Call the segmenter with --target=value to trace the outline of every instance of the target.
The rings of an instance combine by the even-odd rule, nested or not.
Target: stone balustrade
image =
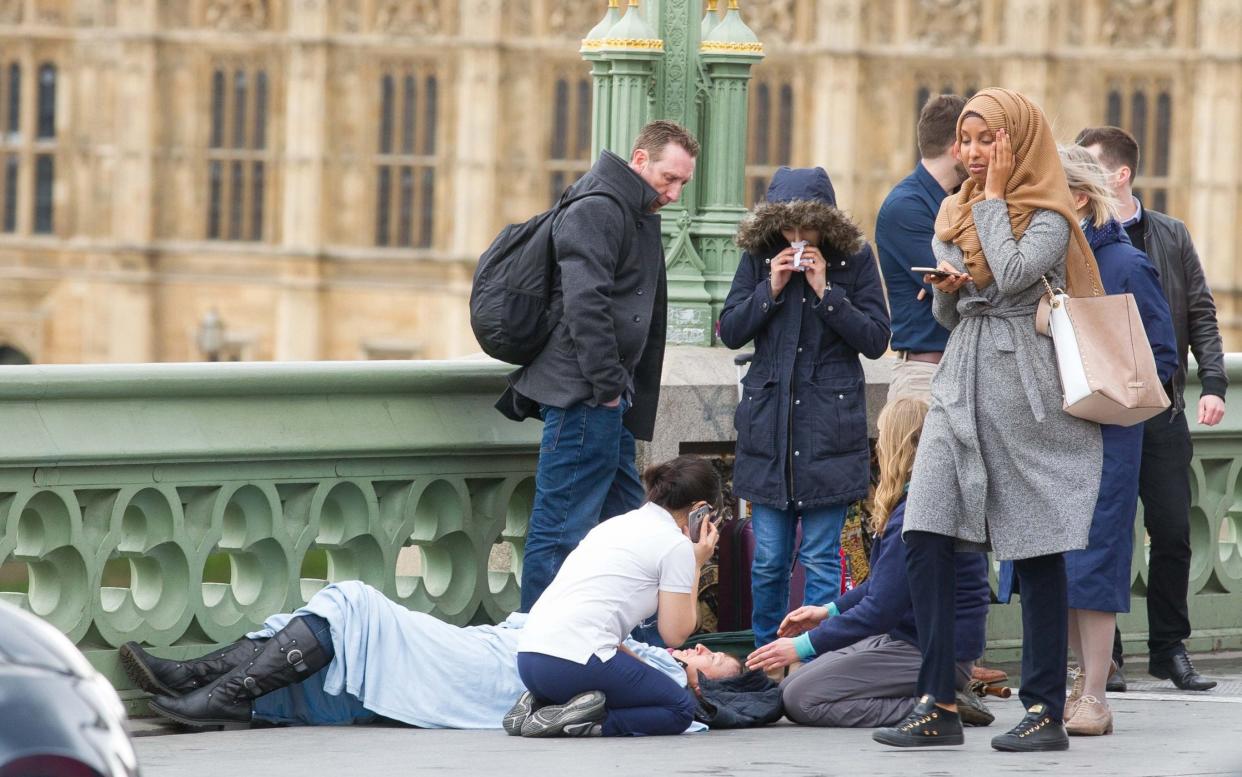
[[[121,688],[126,684],[115,663],[115,648],[131,638],[163,649],[165,655],[190,655],[239,636],[273,612],[293,610],[330,580],[361,578],[407,606],[457,624],[500,619],[517,605],[523,537],[533,495],[540,426],[506,421],[491,408],[504,386],[505,365],[467,362],[268,363],[0,367],[0,597],[28,608],[60,628]],[[1242,646],[1242,416],[1235,412],[1215,429],[1194,428],[1191,605],[1194,650]],[[660,415],[665,428],[649,453],[676,454],[668,429],[682,429],[683,450],[728,452],[734,396],[728,351],[677,348]],[[1134,611],[1120,620],[1129,640],[1141,643],[1145,627],[1146,554],[1140,522],[1134,560]],[[1020,631],[1017,608],[993,607],[989,635],[992,649],[1011,655]],[[869,368],[873,405],[885,382],[881,363]],[[1230,356],[1230,375],[1242,379],[1242,356]]]

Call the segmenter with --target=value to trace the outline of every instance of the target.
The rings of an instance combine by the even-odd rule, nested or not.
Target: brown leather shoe
[[[1080,667],[1073,667],[1070,671],[1074,678],[1070,692],[1065,703],[1063,717],[1068,722],[1073,718],[1076,710],[1082,697],[1085,684],[1085,677],[1084,673]]]
[[[998,684],[1008,679],[1007,673],[1001,670],[976,665],[972,671],[972,679],[987,684]]]
[[[1110,707],[1103,701],[1092,695],[1081,696],[1075,708],[1074,716],[1068,718],[1065,726],[1067,734],[1074,736],[1099,736],[1113,733],[1113,718]]]

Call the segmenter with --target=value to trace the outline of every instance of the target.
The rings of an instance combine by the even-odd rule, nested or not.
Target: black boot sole
[[[159,703],[152,699],[148,704],[149,708],[160,716],[189,727],[198,728],[216,727],[233,728],[248,728],[251,720],[223,719],[199,719],[187,717],[162,707]]]
[[[175,697],[180,697],[183,693],[162,683],[144,662],[132,650],[128,642],[119,649],[120,662],[128,677],[136,683],[143,690],[149,693]]]
[[[964,733],[950,734],[934,737],[916,737],[898,734],[891,734],[886,730],[873,731],[872,737],[874,741],[890,746],[908,748],[918,748],[952,746],[959,746],[964,744]]]

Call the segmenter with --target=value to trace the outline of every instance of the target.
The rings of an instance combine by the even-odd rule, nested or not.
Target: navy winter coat
[[[735,416],[737,442],[733,489],[738,497],[779,509],[848,504],[866,496],[869,484],[869,454],[864,376],[859,354],[875,359],[886,353],[890,333],[888,313],[876,260],[857,226],[837,209],[832,185],[823,169],[781,169],[774,175],[765,201],[743,223],[736,240],[744,251],[720,317],[720,339],[732,349],[754,341],[755,357],[743,382],[743,395]],[[771,298],[769,260],[789,245],[780,231],[787,225],[819,230],[819,248],[828,263],[827,279],[831,286],[820,301],[801,273],[794,273],[778,298]]]

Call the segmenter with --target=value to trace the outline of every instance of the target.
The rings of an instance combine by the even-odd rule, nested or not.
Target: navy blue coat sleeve
[[[842,613],[858,604],[867,595],[869,588],[870,578],[867,580],[842,594],[831,602],[836,606],[838,613]]]
[[[752,340],[764,328],[779,305],[783,304],[784,292],[775,301],[771,298],[769,281],[765,273],[755,273],[756,262],[749,253],[743,252],[732,285],[721,312],[719,322],[719,333],[721,341],[729,348],[740,348]]]
[[[853,259],[859,264],[852,296],[847,296],[845,289],[835,284],[815,306],[815,311],[847,343],[858,352],[870,359],[877,359],[887,351],[890,335],[890,318],[876,260],[869,245]]]
[[[1175,373],[1180,365],[1175,334],[1171,318],[1171,312],[1159,281],[1158,273],[1152,264],[1143,257],[1144,261],[1134,263],[1127,282],[1127,291],[1134,295],[1155,360],[1158,375],[1162,383],[1167,382]]]
[[[843,648],[867,637],[888,633],[900,624],[902,618],[913,610],[906,568],[906,549],[901,537],[904,509],[903,503],[894,511],[882,537],[880,550],[872,566],[865,594],[858,602],[837,616],[827,619],[809,633],[809,638],[818,655]]]

